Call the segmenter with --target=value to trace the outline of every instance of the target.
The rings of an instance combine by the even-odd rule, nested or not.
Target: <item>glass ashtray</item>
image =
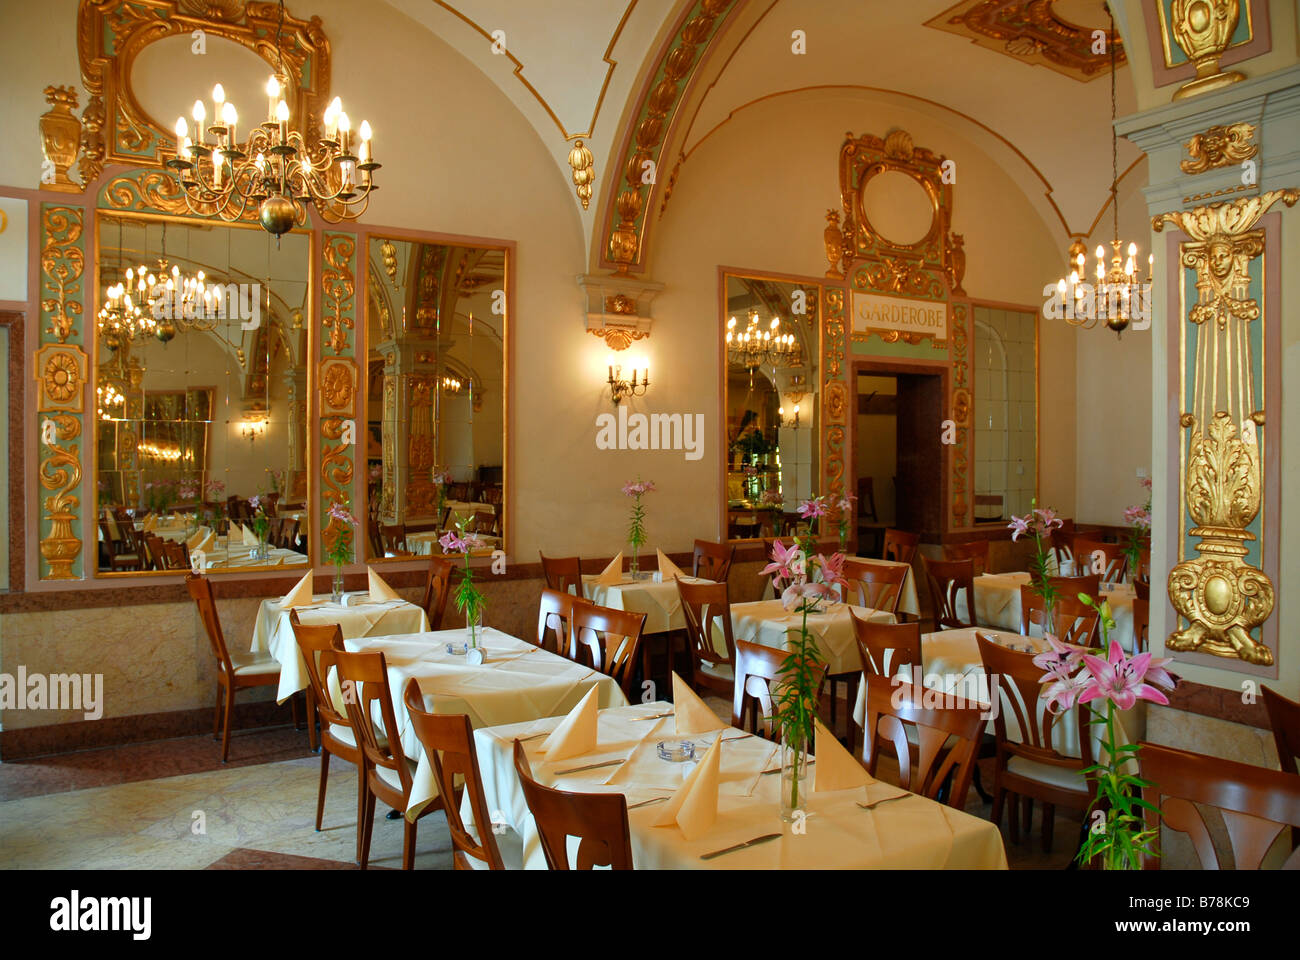
[[[689,740],[669,740],[657,742],[657,754],[664,761],[680,763],[692,761],[696,758],[695,743]]]
[[[463,640],[459,641],[447,641],[446,648],[447,653],[460,656],[466,654],[469,648],[468,640]]]

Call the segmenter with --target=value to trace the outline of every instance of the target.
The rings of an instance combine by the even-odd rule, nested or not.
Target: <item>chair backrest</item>
[[[1043,670],[1033,663],[1033,654],[1012,650],[977,632],[977,641],[986,677],[996,677],[1001,703],[994,719],[995,733],[1000,752],[1054,766],[1078,771],[1093,764],[1092,737],[1088,734],[1087,715],[1090,711],[1086,705],[1076,704],[1074,729],[1081,732],[1078,743],[1080,756],[1068,756],[1064,749],[1075,745],[1062,743],[1065,713],[1056,714],[1046,710],[1040,698]],[[1006,718],[1009,712],[1015,718],[1020,731],[1021,741],[1008,740]]]
[[[495,511],[482,511],[476,510],[473,514],[471,521],[467,526],[468,530],[488,536],[495,535],[497,531],[496,521],[497,517]]]
[[[1257,869],[1285,826],[1300,827],[1300,777],[1289,773],[1144,742],[1138,754],[1140,777],[1151,785],[1142,789],[1142,799],[1153,805],[1145,810],[1146,827],[1157,830],[1157,839],[1152,846],[1158,851],[1161,820],[1166,828],[1187,834],[1203,869],[1219,869],[1221,864],[1202,811],[1196,805],[1219,807],[1236,869]],[[1294,850],[1286,865],[1290,868],[1300,867],[1300,850]],[[1160,869],[1159,857],[1144,857],[1145,869]]]
[[[412,784],[411,774],[399,739],[394,707],[388,680],[386,660],[382,652],[353,653],[336,651],[338,675],[351,725],[369,766],[387,768],[397,774],[404,795],[409,796]],[[375,728],[374,717],[377,703],[383,728]]]
[[[626,696],[630,697],[634,671],[637,664],[636,658],[646,617],[645,613],[636,613],[608,608],[586,603],[572,604],[570,617],[571,649],[580,652],[586,649],[591,667],[615,679]]]
[[[431,760],[441,796],[453,847],[453,861],[456,869],[472,869],[470,858],[486,863],[490,869],[501,870],[504,866],[495,838],[485,797],[471,724],[466,714],[434,714],[426,710],[418,681],[412,677],[407,683],[403,695],[412,730],[422,745],[426,757]],[[475,841],[465,826],[456,797],[455,778],[463,777],[464,789],[468,794],[474,821],[478,826],[479,840]]]
[[[1263,698],[1274,736],[1280,766],[1283,771],[1292,774],[1298,774],[1297,758],[1300,758],[1300,702],[1291,701],[1267,687],[1263,687]]]
[[[164,570],[171,569],[170,562],[166,552],[163,540],[155,534],[149,533],[142,533],[151,569],[158,570]]]
[[[524,745],[516,739],[514,747],[514,762],[527,804],[534,818],[548,867],[553,870],[570,870],[566,838],[573,836],[580,838],[575,867],[580,870],[607,865],[614,869],[633,869],[626,799],[622,793],[583,794],[564,791],[544,786],[534,781]]]
[[[735,546],[698,539],[694,541],[692,576],[722,582],[727,580],[735,551]]]
[[[290,610],[290,622],[308,674],[309,683],[315,696],[317,710],[325,724],[339,725],[352,729],[351,717],[339,713],[329,692],[327,679],[331,670],[337,670],[337,653],[343,650],[343,637],[339,624],[301,624],[296,608]]]
[[[674,577],[682,604],[687,631],[690,637],[693,660],[698,667],[700,661],[735,665],[735,641],[733,636],[727,584],[723,582],[707,583],[685,583]],[[713,640],[713,625],[716,621],[719,625],[726,644],[727,654],[724,658],[717,650]]]
[[[860,619],[850,610],[850,617],[864,672],[889,677],[896,676],[903,667],[923,666],[921,634],[919,622],[897,624],[883,623]]]
[[[1061,570],[1065,564],[1075,558],[1074,545],[1075,535],[1073,519],[1063,522],[1062,527],[1052,530],[1050,534],[1051,547],[1057,563],[1057,571]]]
[[[1100,586],[1100,578],[1096,573],[1076,576],[1060,576],[1048,578],[1049,584],[1055,587],[1061,595],[1077,600],[1078,593],[1086,593],[1099,603],[1101,599]]]
[[[1148,546],[1139,550],[1138,563],[1138,577],[1147,579],[1148,583],[1150,578],[1151,568],[1150,547]]]
[[[450,579],[454,564],[444,558],[432,555],[427,575],[425,591],[420,605],[425,611],[432,631],[440,630],[450,591]]]
[[[911,564],[920,541],[920,535],[889,528],[885,532],[882,553],[882,559],[893,560],[904,563]]]
[[[162,542],[167,569],[188,569],[190,566],[188,546],[183,542],[170,540]]]
[[[574,605],[589,605],[585,599],[566,592],[545,587],[542,592],[539,608],[537,636],[537,645],[544,648],[548,630],[554,633],[556,640],[556,652],[571,659],[576,659],[578,651],[574,648],[570,622]]]
[[[545,579],[549,589],[572,593],[580,597],[584,594],[581,573],[581,562],[579,557],[549,558],[539,551]]]
[[[390,525],[380,524],[379,529],[382,548],[384,553],[407,553],[409,550],[406,539],[406,529],[404,523]]]
[[[219,670],[224,671],[227,676],[233,676],[233,667],[215,605],[214,595],[211,583],[206,576],[191,573],[186,576],[186,587],[195,602]]]
[[[732,726],[749,731],[770,740],[778,742],[782,739],[780,729],[775,725],[774,693],[773,684],[778,684],[783,676],[782,666],[788,654],[782,649],[737,639],[735,649],[735,679],[733,703]],[[821,680],[817,683],[819,689],[825,677],[826,665],[820,665]],[[749,723],[747,727],[744,718],[748,715]]]
[[[372,556],[376,558],[383,557],[385,552],[380,531],[378,521],[372,520],[366,524],[367,533],[367,537]]]
[[[1150,598],[1150,581],[1148,577],[1140,577],[1133,580],[1133,585],[1135,592],[1137,598],[1148,602]]]
[[[1127,578],[1127,559],[1122,545],[1085,539],[1081,536],[1076,536],[1074,542],[1074,552],[1076,563],[1076,573],[1085,572],[1096,574],[1103,582],[1121,582]]]
[[[963,809],[972,778],[978,746],[986,720],[981,705],[931,708],[921,706],[923,691],[908,682],[870,673],[866,678],[866,722],[864,726],[864,757],[871,775],[875,775],[879,757],[878,740],[892,742],[899,766],[901,784],[911,791],[934,799],[951,772],[954,778],[946,803],[957,809]],[[905,724],[916,728],[917,757],[914,765]],[[956,740],[945,749],[950,737]]]
[[[987,572],[990,543],[988,540],[977,540],[964,543],[945,544],[943,550],[945,560],[953,560],[970,559],[974,561],[974,574],[978,576]]]
[[[896,614],[901,596],[902,586],[910,568],[902,566],[862,560],[845,559],[842,572],[849,583],[845,591],[845,600],[851,604]]]
[[[1150,605],[1148,600],[1136,597],[1133,602],[1134,655],[1147,652],[1149,648],[1149,635]]]
[[[1076,595],[1063,594],[1057,598],[1053,612],[1053,631],[1060,642],[1094,648],[1098,643],[1099,612],[1078,600]],[[1034,586],[1029,584],[1023,584],[1019,587],[1021,612],[1020,634],[1029,637],[1031,626],[1037,625],[1042,633],[1048,633],[1047,606],[1042,596],[1038,594]]]
[[[951,627],[965,627],[974,626],[974,561],[970,559],[947,561],[931,560],[923,556],[922,561],[925,568],[934,606],[936,626],[940,629]],[[966,619],[961,618],[957,612],[956,599],[960,591],[965,591]]]

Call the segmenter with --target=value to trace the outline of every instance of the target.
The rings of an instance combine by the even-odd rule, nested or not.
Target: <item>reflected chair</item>
[[[692,683],[697,689],[702,687],[724,698],[732,696],[735,682],[735,650],[727,583],[685,583],[675,578],[682,605],[693,660]],[[721,636],[725,646],[725,655],[719,652],[715,643],[715,636]]]
[[[581,654],[584,650],[591,668],[612,677],[619,685],[626,697],[631,698],[633,673],[646,615],[608,608],[586,603],[574,603],[570,613],[571,650]]]
[[[874,481],[872,477],[859,477],[857,482],[858,512],[859,519],[870,518],[871,523],[878,523],[877,511],[874,499]]]
[[[974,561],[970,559],[947,561],[932,560],[922,557],[922,561],[930,588],[937,629],[975,627],[974,578]],[[966,618],[961,617],[958,613],[957,597],[964,591],[965,595]]]
[[[897,615],[902,587],[910,568],[862,560],[846,559],[843,565],[844,576],[850,582],[844,599],[851,604]]]
[[[987,539],[963,543],[947,544],[943,546],[944,559],[950,561],[955,560],[970,559],[974,561],[974,575],[979,576],[987,572],[990,543]]]
[[[537,635],[537,646],[545,650],[548,631],[555,636],[555,651],[558,655],[576,660],[577,653],[572,644],[572,634],[570,622],[574,605],[588,605],[588,601],[571,593],[545,588],[542,592],[539,608]]]
[[[403,697],[412,730],[433,766],[452,843],[454,868],[458,870],[474,869],[473,860],[495,871],[505,869],[497,844],[485,797],[471,724],[468,716],[463,714],[437,714],[426,711],[418,682],[413,678],[407,682]],[[467,791],[478,839],[470,834],[461,816],[459,794]],[[459,777],[463,782],[463,790],[458,792],[454,784]]]
[[[569,870],[568,837],[579,838],[575,867],[581,871],[607,865],[614,869],[633,869],[626,797],[621,793],[582,794],[545,787],[534,780],[524,745],[516,739],[514,746],[514,764],[527,805],[534,818],[548,868],[552,870]]]
[[[1146,577],[1139,577],[1133,580],[1134,591],[1137,598],[1146,601],[1150,601],[1150,580]]]
[[[1063,520],[1062,527],[1053,529],[1050,534],[1050,542],[1058,574],[1062,574],[1068,567],[1073,569],[1075,554],[1074,546],[1075,534],[1073,519]],[[1075,575],[1079,574],[1080,570],[1072,570]]]
[[[124,570],[139,570],[141,558],[131,550],[129,545],[125,538],[120,539],[116,537],[108,520],[100,519],[98,523],[109,560],[109,569],[113,571]]]
[[[581,573],[581,562],[579,557],[549,558],[539,551],[544,576],[548,589],[572,593],[580,597],[584,596],[583,583]]]
[[[367,524],[367,538],[372,558],[382,558],[385,553],[379,527],[381,525],[376,521],[372,521]]]
[[[885,532],[884,543],[882,551],[882,559],[891,560],[911,565],[920,542],[919,535],[891,528],[887,528]]]
[[[278,687],[281,665],[266,653],[255,654],[229,650],[217,613],[212,586],[207,577],[190,573],[186,578],[187,590],[195,602],[216,662],[217,672],[217,694],[214,712],[214,740],[221,732],[222,746],[222,762],[227,763],[235,695],[239,690],[263,686]],[[298,722],[299,704],[296,695],[291,699],[295,726]]]
[[[1143,857],[1143,869],[1160,869],[1159,851],[1162,828],[1188,835],[1202,869],[1220,869],[1222,865],[1201,807],[1217,807],[1222,818],[1235,869],[1257,869],[1285,827],[1300,828],[1300,776],[1243,763],[1144,742],[1138,754],[1140,777],[1150,785],[1142,789],[1142,798],[1151,806],[1144,810],[1146,827],[1157,834],[1152,844],[1156,856]],[[1300,869],[1300,850],[1294,849],[1282,869]]]
[[[1033,654],[1011,650],[978,633],[977,640],[985,675],[998,681],[989,694],[1000,697],[1000,707],[994,719],[996,750],[992,822],[999,825],[1008,794],[1012,796],[1009,825],[1012,842],[1019,842],[1019,820],[1014,797],[1018,796],[1024,799],[1024,826],[1027,831],[1031,822],[1033,798],[1042,800],[1042,840],[1045,851],[1051,849],[1055,809],[1058,805],[1086,811],[1093,799],[1092,783],[1082,771],[1093,764],[1092,738],[1089,731],[1090,708],[1077,704],[1072,708],[1078,739],[1079,756],[1068,755],[1063,748],[1073,748],[1073,743],[1065,745],[1062,720],[1066,715],[1046,710],[1040,697],[1042,670],[1033,663]],[[1007,714],[1013,715],[1019,730],[1019,740],[1011,740],[1007,731]]]
[[[1054,625],[1052,631],[1060,642],[1086,647],[1095,647],[1099,643],[1098,630],[1100,615],[1095,609],[1085,605],[1074,596],[1063,594],[1057,598],[1053,612]],[[1038,626],[1042,635],[1048,632],[1048,615],[1046,602],[1031,584],[1023,584],[1019,587],[1021,616],[1020,631],[1021,636],[1029,636],[1031,627]]]
[[[484,536],[494,536],[498,534],[495,511],[475,511],[467,527],[467,531],[471,531]]]
[[[1122,545],[1086,539],[1081,536],[1075,536],[1074,549],[1076,561],[1076,574],[1080,573],[1080,567],[1086,572],[1098,575],[1102,582],[1115,583],[1124,581],[1127,576],[1127,559]]]
[[[1133,615],[1134,645],[1133,656],[1149,651],[1149,632],[1150,610],[1149,601],[1141,598],[1135,598],[1133,602]]]
[[[379,524],[379,532],[383,555],[388,556],[398,556],[411,555],[406,538],[406,529],[405,524],[399,524],[390,525],[384,524]]]
[[[171,570],[185,570],[190,568],[189,550],[187,545],[181,541],[169,541],[161,541],[165,562],[165,568]]]
[[[735,547],[696,538],[694,542],[692,576],[723,583],[727,580],[735,552]]]
[[[1086,593],[1099,604],[1101,600],[1100,579],[1097,574],[1086,574],[1077,576],[1060,576],[1048,578],[1048,583],[1056,589],[1060,595],[1076,599],[1079,593]]]
[[[875,776],[882,743],[891,743],[899,766],[901,786],[915,793],[935,800],[951,775],[953,781],[945,799],[948,805],[959,810],[964,809],[975,765],[977,750],[986,720],[982,706],[926,708],[922,706],[923,691],[908,682],[870,673],[866,678],[866,706],[864,730],[864,757],[869,774]],[[915,730],[909,738],[909,726]]]
[[[735,683],[733,689],[733,701],[732,726],[779,743],[782,739],[781,731],[775,722],[774,693],[773,687],[781,681],[783,674],[782,667],[788,652],[770,646],[738,640],[735,649]],[[825,680],[825,664],[820,665],[821,678],[818,683],[818,700]],[[744,720],[748,715],[749,721],[747,726]]]
[[[358,736],[363,756],[364,802],[360,867],[366,869],[368,864],[377,799],[404,814],[409,804],[415,763],[405,755],[399,737],[387,737],[387,731],[398,731],[385,658],[383,652],[355,653],[336,651],[338,673],[351,726]],[[415,821],[404,818],[402,869],[413,869],[418,819],[444,807],[440,796],[424,807]],[[382,727],[375,726],[375,712],[380,714]]]
[[[429,623],[429,630],[437,631],[442,629],[442,622],[450,592],[450,580],[454,565],[443,557],[431,556],[424,593],[420,606],[425,610]]]
[[[1298,774],[1297,760],[1300,756],[1300,703],[1284,697],[1266,686],[1262,690],[1263,698],[1274,737],[1281,770],[1294,775]]]

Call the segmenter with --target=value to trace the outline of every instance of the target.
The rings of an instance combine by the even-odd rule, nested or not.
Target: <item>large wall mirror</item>
[[[803,284],[761,276],[726,274],[723,279],[722,328],[726,358],[725,420],[726,424],[725,465],[728,539],[744,539],[788,535],[799,528],[798,502],[819,493],[819,407],[818,400],[821,287],[813,282]]]
[[[974,420],[975,434],[974,523],[1006,523],[1011,516],[1027,514],[1037,493],[1037,464],[1037,313],[1030,311],[996,308],[974,305]]]
[[[507,249],[432,243],[394,237],[370,236],[367,240],[366,320],[368,349],[367,448],[369,517],[367,539],[371,558],[407,558],[441,552],[436,543],[444,531],[455,528],[476,532],[488,550],[500,547],[505,537],[505,365]]]
[[[259,228],[100,212],[97,221],[94,466],[99,575],[201,568],[212,573],[306,565],[309,555],[306,406],[310,388],[311,234],[297,231],[276,240]]]

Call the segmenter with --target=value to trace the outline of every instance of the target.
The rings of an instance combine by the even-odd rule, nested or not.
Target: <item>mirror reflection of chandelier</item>
[[[147,330],[152,321],[145,316],[138,303],[133,300],[125,285],[120,282],[106,288],[104,302],[98,313],[96,323],[99,336],[110,351],[117,351],[129,342],[133,342]]]
[[[122,419],[125,399],[124,395],[111,383],[100,385],[97,389],[97,411],[101,420],[108,421],[118,419]]]
[[[757,310],[751,309],[748,314],[748,323],[743,331],[738,329],[737,319],[733,316],[728,320],[725,338],[728,363],[744,367],[751,370],[764,365],[799,365],[801,361],[801,352],[795,335],[781,332],[779,317],[773,317],[765,330],[760,323]]]
[[[446,375],[441,378],[439,382],[439,387],[442,393],[446,395],[460,395],[466,387],[465,382],[458,377],[453,375]]]

